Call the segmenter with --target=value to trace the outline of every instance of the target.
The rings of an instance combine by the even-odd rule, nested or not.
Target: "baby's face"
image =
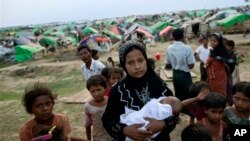
[[[168,98],[164,98],[160,100],[160,103],[163,104],[170,104],[171,106],[171,101],[174,99],[171,97],[166,97]]]
[[[160,102],[162,104],[168,104],[172,107],[173,113],[174,115],[178,116],[182,109],[182,105],[180,100],[172,96],[168,96],[168,97],[161,99]]]

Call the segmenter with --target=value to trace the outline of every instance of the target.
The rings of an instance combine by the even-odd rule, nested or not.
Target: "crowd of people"
[[[172,33],[174,43],[169,46],[166,51],[166,62],[165,69],[172,69],[173,73],[173,82],[174,90],[170,89],[166,82],[161,79],[154,69],[155,67],[154,60],[148,57],[145,47],[142,43],[135,41],[127,41],[120,46],[119,55],[119,66],[106,66],[98,60],[97,53],[92,51],[86,44],[81,44],[78,49],[79,56],[83,63],[81,67],[82,72],[86,80],[86,87],[93,98],[84,104],[84,126],[86,129],[86,140],[70,136],[71,127],[67,115],[53,114],[53,107],[55,103],[55,96],[49,88],[36,84],[32,90],[26,90],[23,100],[23,104],[27,112],[34,115],[34,118],[24,123],[20,128],[19,133],[21,141],[40,140],[66,141],[67,140],[77,141],[90,140],[95,141],[130,140],[143,141],[147,140],[160,141],[170,141],[170,132],[174,130],[180,119],[180,113],[184,113],[190,115],[190,124],[182,130],[181,137],[182,141],[217,141],[230,140],[228,133],[229,129],[235,125],[250,125],[250,82],[240,81],[239,75],[237,55],[234,49],[234,41],[225,39],[221,34],[216,33],[212,34],[208,37],[204,35],[200,37],[202,45],[193,53],[191,47],[185,43],[184,31],[181,29],[175,29]],[[195,66],[195,61],[200,61],[200,81],[193,83],[190,71]]]

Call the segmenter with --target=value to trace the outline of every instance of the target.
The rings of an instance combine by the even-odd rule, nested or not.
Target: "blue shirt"
[[[171,64],[172,68],[175,70],[179,70],[187,72],[191,71],[190,70],[188,66],[195,63],[195,59],[193,54],[192,51],[191,47],[187,45],[182,42],[178,41],[175,41],[174,43],[167,48],[166,56],[166,60],[167,64]]]

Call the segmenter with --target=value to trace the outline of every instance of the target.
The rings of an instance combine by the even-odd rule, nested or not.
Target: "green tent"
[[[106,26],[117,24],[117,21],[113,19],[111,19],[104,22],[105,27]]]
[[[66,40],[67,44],[77,45],[79,43],[77,39],[73,37],[66,37]]]
[[[33,54],[41,51],[45,48],[43,47],[33,47],[25,45],[18,45],[20,46],[16,46],[15,49],[16,54],[15,59],[15,61],[20,62],[22,62],[27,61],[32,59]]]
[[[55,37],[52,37],[46,36],[42,38],[39,40],[40,45],[44,47],[49,46],[58,47],[57,40],[59,38]]]
[[[110,31],[106,30],[104,30],[103,33],[107,34],[110,38],[117,39],[121,40],[123,38],[121,36],[114,33]]]
[[[195,12],[197,17],[201,17],[206,14],[206,10],[199,10]]]
[[[218,25],[223,27],[226,28],[230,27],[237,23],[243,22],[249,20],[250,20],[250,15],[242,14],[236,14],[238,15],[233,15],[221,20],[217,21],[217,23]]]
[[[83,30],[84,35],[92,34],[95,33],[95,34],[99,32],[95,29],[91,27],[85,27]]]
[[[156,34],[157,33],[169,25],[169,23],[167,22],[159,22],[155,24],[150,27],[152,31],[152,34]]]
[[[131,23],[135,22],[137,18],[135,17],[130,17],[126,19],[125,22],[126,23]]]

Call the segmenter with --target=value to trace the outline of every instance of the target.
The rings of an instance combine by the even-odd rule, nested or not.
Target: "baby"
[[[146,104],[138,111],[136,111],[129,109],[126,106],[125,109],[125,113],[120,116],[120,122],[127,125],[138,124],[142,124],[144,125],[140,128],[138,129],[142,130],[146,130],[146,128],[149,123],[150,122],[144,119],[144,118],[148,117],[149,118],[153,118],[157,120],[162,120],[167,118],[173,115],[177,117],[178,117],[182,109],[182,105],[180,100],[178,98],[171,96],[167,96],[169,97],[161,97],[157,99],[153,99],[151,100]],[[156,133],[150,138],[153,138],[157,136],[160,132]],[[126,136],[126,141],[130,141],[132,140],[127,137]]]

